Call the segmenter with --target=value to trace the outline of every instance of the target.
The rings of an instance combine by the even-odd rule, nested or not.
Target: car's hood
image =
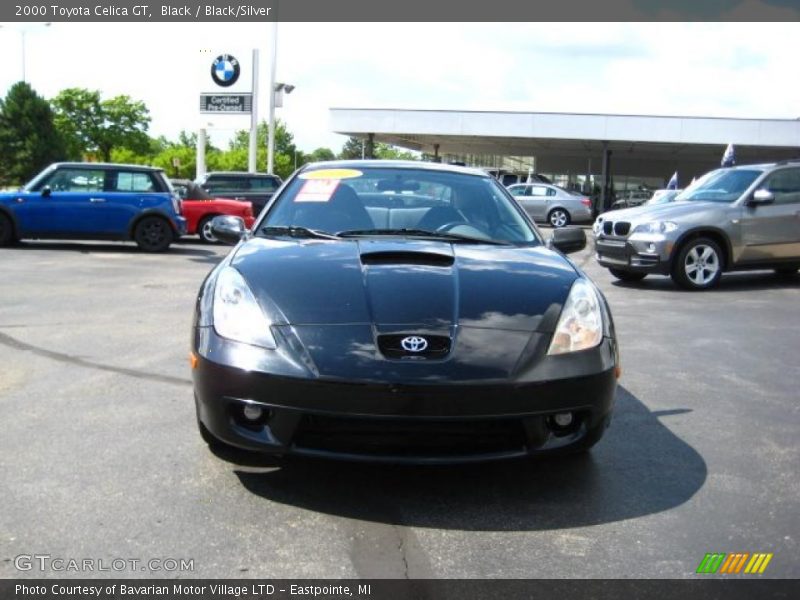
[[[597,219],[601,221],[628,221],[634,224],[650,221],[679,220],[685,217],[692,216],[708,210],[718,210],[730,205],[710,202],[702,202],[698,201],[684,202],[679,201],[660,205],[643,206],[603,213]]]
[[[217,206],[222,207],[226,207],[237,210],[241,210],[244,206],[244,202],[222,197],[212,197],[214,198],[198,199],[187,199],[183,202],[203,203],[213,202]]]
[[[497,328],[530,332],[536,330],[544,313],[554,304],[560,307],[577,275],[571,264],[560,255],[544,247],[526,248],[458,244],[424,241],[372,241],[280,240],[256,238],[242,245],[231,260],[231,265],[241,272],[256,296],[279,310],[282,324],[301,325],[317,324],[328,325],[360,323],[376,325],[421,325],[444,328],[454,325]]]
[[[557,322],[563,304],[578,273],[566,258],[544,247],[522,248],[420,241],[382,241],[271,240],[255,238],[241,245],[229,263],[243,275],[276,330],[280,331],[301,362],[321,377],[392,378],[414,377],[426,380],[507,378],[520,371],[528,371],[544,351]],[[445,365],[437,361],[414,367],[400,361],[387,361],[376,347],[379,336],[417,335],[440,336],[452,340],[452,352]]]

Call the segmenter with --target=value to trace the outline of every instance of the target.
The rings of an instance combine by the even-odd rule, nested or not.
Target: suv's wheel
[[[609,272],[616,278],[622,281],[629,282],[633,282],[640,281],[646,277],[647,273],[631,271],[627,271],[613,268],[609,268]]]
[[[169,224],[162,217],[144,217],[136,226],[134,232],[134,239],[141,250],[148,252],[162,252],[168,249],[173,239],[173,233]]]
[[[565,210],[560,208],[556,208],[551,210],[547,218],[548,222],[555,228],[559,228],[567,226],[570,222],[570,218],[569,213]]]
[[[722,252],[718,244],[709,238],[698,237],[689,241],[681,248],[673,262],[671,276],[678,285],[688,290],[702,290],[711,288],[718,283],[722,273]]]
[[[211,227],[212,227],[211,223],[214,217],[213,215],[203,218],[198,225],[197,231],[200,239],[203,243],[213,244],[219,241],[213,234]]]
[[[4,214],[0,212],[0,246],[5,246],[10,244],[14,239],[13,225],[10,219]]]

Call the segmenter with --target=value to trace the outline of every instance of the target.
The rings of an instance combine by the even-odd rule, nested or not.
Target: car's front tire
[[[203,243],[212,244],[216,244],[219,240],[213,234],[211,227],[211,223],[214,217],[213,215],[203,218],[198,225],[197,232],[200,239]]]
[[[718,283],[721,277],[723,268],[723,256],[722,251],[718,244],[710,238],[700,237],[688,241],[679,250],[674,260],[671,271],[672,279],[676,284],[685,289],[695,291],[710,289]]]
[[[615,278],[625,282],[637,282],[642,280],[646,277],[647,273],[623,270],[613,268],[609,268],[609,271]]]
[[[0,213],[0,247],[9,245],[15,240],[13,224],[9,218],[4,214]]]
[[[136,226],[134,232],[134,240],[140,249],[146,252],[151,252],[155,253],[167,251],[173,239],[173,233],[171,227],[163,217],[144,217]]]
[[[569,214],[566,210],[559,208],[555,208],[549,212],[547,218],[548,222],[552,227],[557,228],[561,228],[567,226],[570,222],[570,218]]]

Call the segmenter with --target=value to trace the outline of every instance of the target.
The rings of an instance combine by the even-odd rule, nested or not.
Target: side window
[[[254,191],[265,192],[273,192],[278,188],[277,183],[274,179],[270,178],[250,178],[250,189]]]
[[[555,190],[551,188],[547,188],[547,196],[553,197],[551,196],[556,196],[556,190]]]
[[[775,197],[775,204],[785,204],[800,203],[800,169],[796,168],[781,169],[768,177],[765,183],[762,187],[772,192]]]
[[[105,171],[101,170],[79,169],[58,169],[42,184],[49,186],[53,192],[102,192],[104,188]]]
[[[538,197],[543,197],[548,195],[549,189],[544,186],[531,186],[531,195]]]
[[[151,174],[143,172],[118,171],[115,178],[113,175],[109,192],[126,192],[128,193],[151,192],[156,190]]]
[[[242,192],[247,190],[248,180],[241,178],[219,177],[215,177],[208,180],[203,187],[205,187],[209,192],[216,193],[227,193]]]
[[[528,186],[520,185],[516,185],[518,186],[513,186],[509,189],[510,193],[514,196],[529,196],[530,194]]]

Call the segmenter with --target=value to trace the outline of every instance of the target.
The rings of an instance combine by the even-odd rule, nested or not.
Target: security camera
[[[295,86],[290,84],[284,84],[284,89],[287,94],[291,93],[295,88]]]

